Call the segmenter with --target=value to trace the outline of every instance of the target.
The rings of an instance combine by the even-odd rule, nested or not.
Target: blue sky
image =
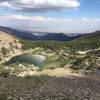
[[[34,31],[51,32],[61,32],[70,33],[74,32],[75,33],[80,32],[82,33],[95,31],[100,29],[100,0],[0,0],[0,25],[14,28],[24,30]]]

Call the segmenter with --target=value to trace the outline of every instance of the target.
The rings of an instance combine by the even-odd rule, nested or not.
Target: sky
[[[0,0],[0,24],[1,26],[5,26],[21,30],[33,31],[44,32],[55,32],[74,33],[84,33],[100,30],[100,0]]]

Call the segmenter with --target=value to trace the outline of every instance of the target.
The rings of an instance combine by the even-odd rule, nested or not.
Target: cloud
[[[0,0],[0,2],[3,2],[8,1],[10,0]]]
[[[88,32],[92,31],[97,30],[100,28],[100,18],[88,18],[84,17],[79,19],[63,18],[54,18],[50,17],[36,16],[30,16],[18,15],[12,14],[14,15],[8,14],[4,14],[6,15],[0,15],[0,25],[6,26],[14,28],[23,30],[36,31],[40,31],[44,32],[42,31],[55,32]]]
[[[72,9],[76,8],[80,6],[80,2],[79,4],[78,0],[0,0],[1,4],[0,3],[0,7],[12,7],[16,9],[17,11],[30,12],[40,12],[53,11],[57,11],[61,10]]]
[[[5,7],[8,8],[13,8],[13,6],[7,2],[1,2],[0,5],[0,7],[5,8]]]
[[[9,19],[12,20],[31,20],[33,18],[29,16],[16,15],[12,14],[14,15],[9,15],[4,17],[9,20]]]

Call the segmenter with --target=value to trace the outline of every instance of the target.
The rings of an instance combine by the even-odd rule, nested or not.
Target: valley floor
[[[28,76],[24,78],[13,76],[8,76],[7,78],[1,77],[0,78],[0,100],[100,100],[100,73],[94,73],[86,75],[78,74],[71,73],[71,72],[62,68],[57,68],[59,69],[51,70],[46,70],[42,72],[36,72],[35,75],[34,75],[30,77]]]

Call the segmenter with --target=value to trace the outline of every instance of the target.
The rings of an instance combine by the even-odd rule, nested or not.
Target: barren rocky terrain
[[[0,100],[100,100],[100,74],[94,73],[86,75],[74,74],[69,73],[69,74],[61,74],[59,75],[57,72],[55,75],[53,74],[57,71],[52,71],[53,75],[48,74],[44,74],[44,72],[39,72],[43,74],[37,74],[33,76],[30,77],[28,76],[24,78],[13,76],[9,76],[7,77],[8,78],[0,77]],[[62,68],[61,70],[63,70]],[[45,72],[47,72],[46,70]],[[57,70],[58,72],[58,69]],[[4,99],[1,99],[2,98]]]

